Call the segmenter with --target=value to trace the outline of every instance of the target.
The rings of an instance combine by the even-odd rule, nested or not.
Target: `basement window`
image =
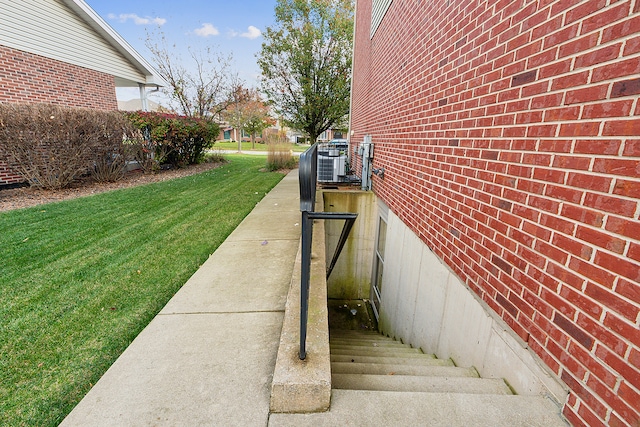
[[[380,216],[378,221],[375,253],[371,291],[370,297],[375,316],[378,320],[381,304],[381,293],[383,280],[384,263],[387,229],[386,214],[385,217]]]

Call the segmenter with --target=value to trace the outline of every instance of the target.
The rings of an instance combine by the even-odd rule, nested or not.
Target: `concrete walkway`
[[[556,405],[541,396],[492,395],[460,393],[424,393],[359,390],[331,390],[331,407],[328,412],[305,414],[269,413],[272,382],[284,318],[286,301],[299,247],[300,221],[298,176],[296,170],[283,179],[255,208],[131,344],[60,426],[122,427],[175,426],[257,426],[261,427],[418,425],[439,426],[566,426]],[[444,376],[440,381],[450,381]]]
[[[297,169],[285,177],[255,208],[131,344],[63,422],[61,426],[267,426],[269,418],[270,387],[276,359],[287,294],[299,245],[300,231],[299,191]]]

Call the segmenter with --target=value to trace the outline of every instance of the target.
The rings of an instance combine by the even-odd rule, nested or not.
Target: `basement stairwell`
[[[346,419],[362,416],[366,420],[378,420],[379,425],[452,425],[517,426],[566,426],[559,412],[559,408],[550,400],[541,396],[515,396],[504,380],[480,378],[474,367],[458,367],[450,360],[443,360],[375,332],[331,329],[330,334],[332,380],[332,405],[330,411],[339,417],[338,413],[342,412]]]
[[[499,341],[483,352],[478,366],[474,361],[465,367],[457,366],[452,359],[440,359],[417,348],[378,333],[373,307],[363,296],[367,292],[335,292],[337,288],[327,289],[327,254],[336,246],[334,233],[325,233],[325,221],[309,222],[312,226],[303,229],[303,240],[294,269],[286,305],[282,332],[272,384],[269,426],[545,426],[568,426],[560,411],[557,395],[548,391],[544,382],[530,372],[537,370],[536,362],[527,364],[529,352],[510,349],[511,340],[486,319],[477,315],[469,319],[475,319],[490,332],[486,337],[472,332],[469,339],[479,343],[481,338],[494,337]],[[301,200],[307,201],[301,211],[315,214],[324,211],[324,197],[315,198],[314,159],[303,169],[305,155],[300,157]],[[358,254],[372,251],[360,248],[344,251],[357,257],[350,261],[352,266],[359,263]],[[456,294],[451,296],[451,301],[459,301],[461,310],[471,310],[465,299]],[[338,212],[354,211],[333,199],[330,206]],[[312,245],[304,246],[304,236],[313,233]],[[450,336],[442,333],[439,340],[446,344],[459,344],[448,341]],[[372,215],[359,215],[360,224],[368,222],[363,218]],[[309,269],[303,277],[303,264]],[[513,386],[509,386],[502,377],[509,379]],[[303,187],[305,175],[310,182]],[[325,238],[333,240],[325,246]],[[301,304],[308,299],[308,308]]]
[[[269,425],[274,426],[459,426],[513,427],[517,426],[538,427],[564,427],[568,425],[560,413],[560,409],[554,401],[542,395],[516,395],[504,380],[493,378],[480,378],[474,367],[458,367],[451,359],[441,359],[371,330],[362,331],[330,328],[331,389],[331,405],[327,412],[296,414],[272,414]]]

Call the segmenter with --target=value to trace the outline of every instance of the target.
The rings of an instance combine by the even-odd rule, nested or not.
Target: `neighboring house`
[[[295,137],[292,136],[292,132],[287,128],[280,127],[279,120],[275,125],[266,129],[260,134],[256,136],[256,142],[263,142],[268,136],[279,135],[283,132],[287,135],[287,139],[295,143]],[[240,135],[240,130],[233,127],[227,122],[220,122],[220,133],[217,140],[220,141],[237,141]],[[242,133],[242,141],[250,141],[252,136],[243,130]]]
[[[149,63],[138,53],[82,0],[0,0],[0,102],[33,103],[47,103],[104,110],[117,110],[116,87],[140,87],[142,105],[146,107],[146,87],[162,86],[166,84]],[[19,182],[20,178],[10,172],[0,158],[0,185]]]
[[[335,139],[343,139],[347,137],[344,135],[342,130],[336,129],[328,129],[319,135],[317,139],[318,142],[326,142]]]
[[[242,137],[242,141],[250,141],[251,137],[244,129],[241,134],[241,131],[232,126],[227,123],[221,123],[220,133],[218,137],[218,141],[237,141],[240,136]],[[257,135],[256,141],[261,141],[261,135]]]
[[[550,391],[563,407],[564,416],[574,425],[640,425],[640,39],[640,1],[483,1],[357,0],[350,138],[353,169],[360,170],[365,142],[374,145],[372,187],[378,201],[378,226],[371,294],[383,332],[440,357],[451,357],[462,365],[475,365],[483,376],[504,376],[518,393],[530,393],[522,379],[534,375],[544,386],[532,392]]]

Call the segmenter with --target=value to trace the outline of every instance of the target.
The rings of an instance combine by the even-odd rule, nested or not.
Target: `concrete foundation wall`
[[[358,217],[352,229],[348,240],[327,282],[328,290],[328,297],[334,299],[364,299],[369,298],[377,212],[375,196],[372,192],[331,190],[323,190],[324,210],[328,212],[358,212]],[[324,222],[326,233],[326,251],[327,263],[330,263],[334,253],[344,225],[344,221],[333,220]]]
[[[443,358],[451,358],[459,366],[474,366],[482,377],[504,378],[518,394],[551,394],[559,403],[564,404],[567,397],[567,389],[511,329],[497,316],[395,215],[388,211],[386,255],[381,293],[382,298],[379,325],[381,332]]]

